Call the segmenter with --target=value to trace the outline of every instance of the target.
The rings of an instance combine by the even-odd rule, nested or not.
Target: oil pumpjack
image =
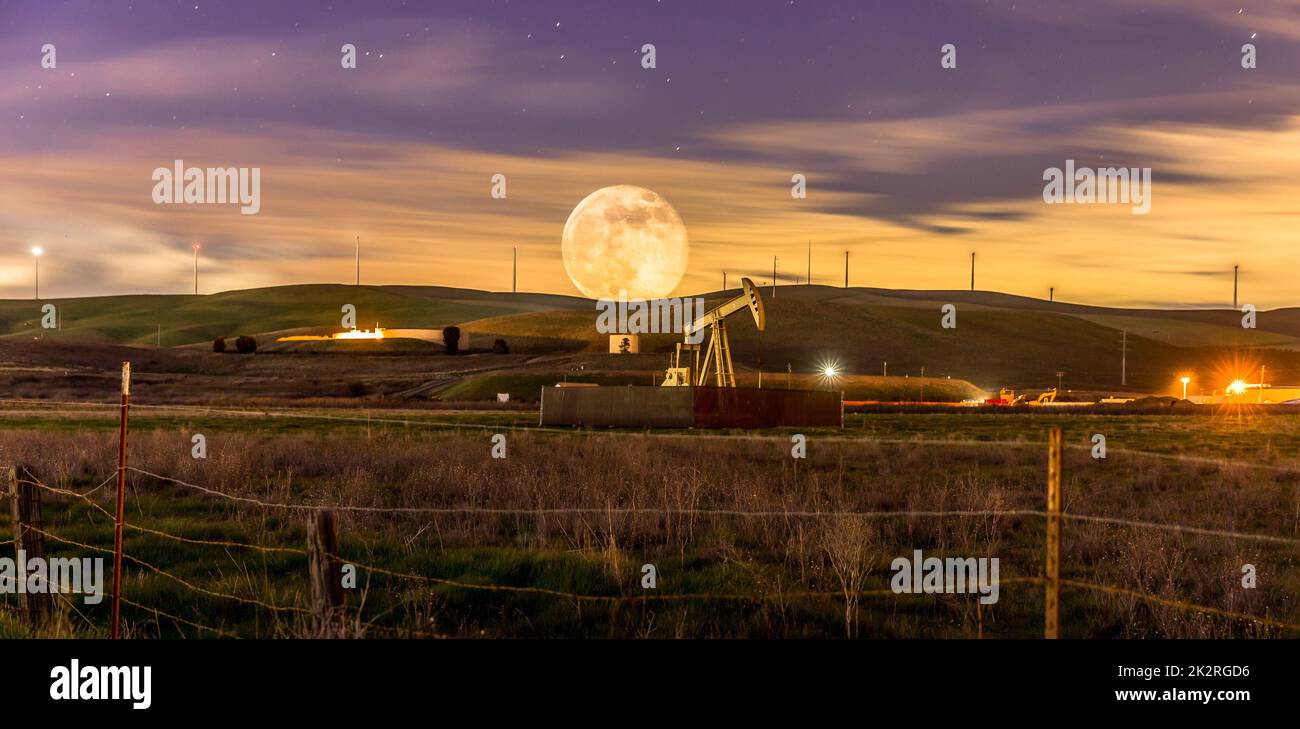
[[[716,386],[734,388],[736,384],[725,320],[732,315],[746,309],[750,311],[760,332],[765,329],[765,316],[763,304],[757,288],[748,277],[742,279],[742,293],[716,307],[685,327],[684,334],[687,341],[677,343],[662,386],[704,386],[712,370]],[[700,348],[702,343],[693,343],[688,340],[697,332],[703,332],[710,337],[702,365],[700,359]],[[693,364],[683,364],[683,353],[693,360]]]

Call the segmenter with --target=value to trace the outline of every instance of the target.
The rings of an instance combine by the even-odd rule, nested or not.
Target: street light
[[[34,258],[35,268],[35,299],[39,301],[39,262],[40,258],[43,254],[43,250],[40,246],[31,248],[31,252]]]
[[[201,246],[198,242],[192,243],[194,268],[194,295],[198,296],[198,254]]]
[[[843,369],[838,361],[834,359],[826,359],[818,364],[819,373],[819,379],[833,388],[837,385],[843,373]],[[788,371],[790,370],[788,365]]]
[[[1183,393],[1182,399],[1187,401],[1187,392],[1188,386],[1191,380],[1190,376],[1184,376],[1179,379],[1182,385]]]

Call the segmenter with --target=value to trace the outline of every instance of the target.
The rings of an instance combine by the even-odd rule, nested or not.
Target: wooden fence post
[[[1050,434],[1047,488],[1046,560],[1045,639],[1059,639],[1060,552],[1061,542],[1061,518],[1060,514],[1063,446],[1063,435],[1060,427],[1053,427]]]
[[[309,518],[307,526],[309,567],[316,636],[321,637],[337,637],[342,627],[343,605],[342,569],[338,554],[336,527],[333,512],[320,508]]]
[[[45,554],[40,489],[31,481],[19,479],[19,467],[11,466],[8,471],[8,481],[16,558],[23,560],[39,559],[44,560]],[[34,628],[44,624],[51,616],[53,605],[53,596],[48,585],[41,585],[42,591],[34,593],[27,592],[23,585],[14,585],[15,590],[19,592],[21,614],[28,624]],[[20,580],[27,570],[24,563],[18,571]],[[25,473],[31,474],[27,469],[21,469]]]

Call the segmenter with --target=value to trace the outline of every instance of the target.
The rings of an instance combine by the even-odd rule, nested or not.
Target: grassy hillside
[[[19,300],[0,301],[0,336],[57,336],[74,340],[149,346],[158,343],[160,326],[163,347],[207,342],[218,336],[235,336],[309,327],[339,328],[343,304],[356,306],[358,327],[371,328],[377,322],[385,327],[435,328],[486,317],[547,309],[572,308],[581,300],[541,294],[505,294],[433,287],[362,287],[324,284],[264,288],[197,296],[167,295],[134,295],[41,301]],[[40,332],[41,304],[55,303],[62,318],[62,330],[57,332]]]
[[[1064,371],[1066,387],[1121,388],[1121,329],[1072,315],[1028,310],[1002,310],[958,305],[958,327],[946,330],[939,327],[939,309],[819,300],[780,294],[776,299],[766,301],[768,329],[760,335],[749,317],[736,316],[728,324],[736,365],[751,370],[809,372],[834,361],[845,373],[884,374],[899,375],[943,377],[964,378],[989,391],[1001,386],[1026,388],[1055,386],[1057,371]],[[477,321],[464,326],[468,331],[505,337],[515,351],[607,352],[607,338],[593,331],[591,313],[574,311],[524,314]],[[1212,369],[1218,352],[1204,347],[1179,347],[1169,342],[1178,334],[1171,326],[1165,339],[1148,338],[1131,331],[1128,336],[1128,385],[1146,390],[1170,386],[1180,371]],[[641,337],[642,352],[670,352],[677,339],[669,335]],[[1212,341],[1213,324],[1183,324],[1198,345]],[[1300,354],[1279,352],[1270,357],[1274,367],[1300,367]]]
[[[888,374],[963,379],[991,392],[1002,386],[1028,389],[1053,387],[1060,371],[1066,387],[1121,391],[1121,331],[1127,331],[1127,388],[1170,393],[1180,372],[1200,373],[1210,388],[1229,375],[1251,377],[1265,364],[1275,383],[1300,382],[1300,309],[1260,312],[1258,330],[1242,330],[1238,313],[1228,310],[1129,310],[1058,303],[982,291],[898,291],[818,286],[763,288],[769,328],[761,336],[743,313],[729,321],[735,363],[742,376],[756,377],[756,371],[808,373],[834,361],[846,374],[871,375]],[[337,330],[343,304],[354,304],[360,327],[435,328],[456,323],[481,345],[503,337],[514,353],[525,355],[581,354],[597,358],[596,369],[620,368],[624,362],[607,357],[608,337],[595,332],[593,302],[566,296],[488,292],[443,287],[308,285],[236,291],[204,296],[118,296],[54,301],[63,317],[61,332],[39,330],[40,307],[36,301],[0,301],[0,337],[42,336],[48,340],[153,346],[160,340],[164,347],[204,345],[216,336],[259,335],[266,350],[279,332]],[[662,355],[672,351],[676,336],[642,336],[641,352]],[[941,305],[957,305],[957,329],[940,328]],[[738,293],[734,290],[704,294],[708,307]],[[1224,361],[1239,361],[1233,372],[1225,374]],[[314,347],[303,345],[280,349],[306,352]],[[433,355],[437,347],[421,346],[416,349]],[[667,361],[656,359],[652,367],[657,370]]]

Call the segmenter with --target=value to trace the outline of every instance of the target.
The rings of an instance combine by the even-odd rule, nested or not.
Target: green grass
[[[1055,304],[980,292],[912,292],[784,286],[774,300],[764,291],[767,328],[760,334],[746,315],[728,321],[734,358],[744,378],[756,372],[814,372],[830,361],[854,376],[879,373],[887,362],[889,374],[963,379],[991,392],[1002,386],[1032,390],[1053,388],[1061,371],[1067,388],[1112,392],[1137,390],[1173,394],[1178,373],[1193,371],[1204,388],[1222,387],[1210,380],[1250,375],[1265,364],[1279,385],[1300,378],[1300,314],[1291,309],[1262,313],[1259,331],[1244,332],[1233,312],[1126,310]],[[516,354],[601,353],[608,351],[608,337],[595,332],[592,302],[565,296],[496,293],[435,287],[351,286],[322,284],[255,289],[200,296],[119,296],[58,300],[63,329],[39,331],[40,306],[34,301],[0,301],[0,335],[149,346],[157,343],[159,324],[163,346],[204,345],[217,336],[281,333],[292,330],[331,331],[339,328],[342,304],[354,304],[360,327],[435,328],[460,324],[477,348],[501,336]],[[663,354],[672,350],[677,337],[661,334],[642,337],[641,352]],[[958,306],[956,329],[941,328],[939,302]],[[1127,384],[1121,384],[1121,341],[1124,328],[1127,334]],[[1225,372],[1226,362],[1239,362],[1241,371]],[[717,293],[707,295],[709,306],[723,300]]]
[[[519,496],[530,506],[659,505],[692,479],[701,478],[698,506],[777,508],[1041,508],[1045,431],[1056,424],[1067,431],[1067,506],[1071,511],[1289,536],[1298,478],[1281,474],[1124,455],[1123,449],[1279,464],[1300,460],[1300,418],[969,413],[960,415],[851,415],[846,428],[809,431],[809,461],[788,460],[788,433],[673,431],[664,440],[635,433],[510,433],[511,461],[491,461],[482,432],[383,426],[331,421],[207,416],[134,419],[133,460],[144,467],[185,476],[207,485],[295,503],[507,504]],[[833,573],[804,571],[819,561],[816,523],[704,518],[676,537],[671,519],[592,516],[475,515],[462,517],[342,515],[339,544],[344,559],[471,585],[534,587],[584,595],[636,597],[641,564],[657,565],[662,595],[747,595],[751,598],[579,605],[566,598],[459,587],[360,571],[368,635],[607,636],[648,635],[831,637],[843,634],[843,602],[835,597],[780,597],[790,590],[838,591]],[[1135,587],[1211,605],[1221,605],[1219,564],[1255,560],[1277,577],[1262,594],[1287,619],[1278,591],[1299,591],[1288,549],[1174,535],[1143,543],[1147,532],[1070,524],[1064,576]],[[301,555],[186,544],[128,529],[127,553],[209,590],[285,606],[309,605],[306,563]],[[133,476],[127,521],[189,538],[301,549],[306,544],[302,515],[239,505]],[[992,553],[1003,559],[1003,577],[1037,574],[1042,558],[1042,522],[1017,516],[991,524],[908,520],[880,527],[884,557],[919,547],[930,555]],[[112,469],[112,418],[106,416],[51,430],[52,420],[5,420],[0,445],[38,459],[38,471],[79,492],[97,486]],[[128,562],[125,595],[161,611],[244,636],[301,635],[308,629],[300,617],[191,591],[172,580]],[[968,598],[889,595],[864,598],[859,612],[862,634],[882,637],[971,636],[976,627]],[[1068,634],[1099,636],[1186,634],[1197,629],[1174,612],[1068,590],[1063,615]],[[1008,584],[982,631],[990,637],[1032,637],[1041,633],[1041,586]],[[111,520],[78,500],[49,497],[45,511],[47,529],[66,539],[104,548],[112,543]],[[208,636],[202,631],[126,606],[131,636]],[[464,427],[532,418],[528,413],[425,413],[418,420]],[[107,604],[66,612],[61,630],[99,636],[106,626]],[[188,460],[188,433],[206,432],[214,460],[199,467]],[[1091,461],[1083,450],[1094,433],[1104,433],[1113,452],[1106,462]],[[1164,582],[1142,585],[1155,556],[1181,568]],[[888,573],[877,563],[864,589],[885,587]],[[0,637],[26,633],[0,611]],[[564,495],[575,479],[587,480],[590,498]],[[83,548],[54,544],[53,555],[85,556]],[[1246,635],[1241,625],[1220,624],[1215,635]],[[945,441],[1025,444],[1021,447],[948,445]],[[0,509],[0,534],[9,532],[8,509]],[[812,544],[812,556],[796,557],[803,543]],[[349,592],[349,604],[360,605],[362,592]],[[917,445],[880,445],[899,438]]]
[[[41,304],[57,304],[62,320],[62,330],[43,332],[43,337],[147,346],[156,344],[161,324],[163,346],[172,346],[207,343],[219,336],[229,337],[302,328],[339,329],[344,303],[356,306],[358,328],[371,328],[377,320],[384,328],[436,328],[491,316],[575,305],[571,298],[536,294],[494,294],[465,290],[315,284],[244,290],[202,296],[170,295],[133,295],[37,301],[0,301],[0,335],[24,336],[40,333]]]

